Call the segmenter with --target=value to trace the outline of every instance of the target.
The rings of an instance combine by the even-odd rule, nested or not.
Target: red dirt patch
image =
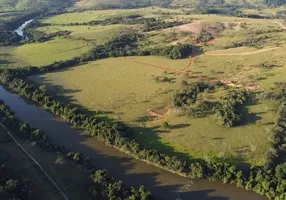
[[[148,108],[146,111],[152,116],[160,118],[164,118],[164,115],[156,112]]]
[[[195,56],[194,56],[192,57],[191,57],[189,65],[183,70],[182,69],[181,73],[187,73],[188,71],[192,66],[193,65]]]
[[[199,34],[203,27],[200,21],[196,21],[189,24],[185,24],[180,26],[175,27],[176,30],[183,32],[190,32],[195,34]]]

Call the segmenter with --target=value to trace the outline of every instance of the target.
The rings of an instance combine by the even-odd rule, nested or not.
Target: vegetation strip
[[[9,134],[13,139],[30,158],[45,172],[35,159],[23,148],[6,128],[6,127],[1,124],[3,123],[10,128],[18,133],[22,138],[31,140],[32,141],[36,141],[36,144],[40,147],[46,150],[50,149],[51,150],[59,152],[64,156],[72,160],[77,163],[81,164],[85,166],[87,170],[91,171],[91,176],[93,180],[94,184],[89,189],[90,193],[96,198],[103,198],[123,200],[131,200],[136,199],[145,200],[149,200],[153,199],[150,193],[145,191],[144,187],[142,186],[137,190],[133,188],[124,188],[122,181],[117,181],[112,177],[108,175],[106,170],[95,170],[90,164],[89,158],[84,159],[80,153],[68,152],[66,148],[55,145],[50,142],[48,138],[43,132],[38,129],[33,129],[26,123],[17,118],[8,106],[7,107],[1,99],[0,101],[0,116],[3,116],[0,120],[1,125]],[[52,177],[48,179],[52,181]],[[49,177],[51,176],[44,173]],[[67,197],[64,199],[68,199]]]

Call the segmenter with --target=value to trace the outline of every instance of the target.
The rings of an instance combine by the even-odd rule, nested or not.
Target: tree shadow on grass
[[[185,160],[189,160],[199,162],[203,162],[203,159],[199,159],[191,157],[188,154],[179,152],[172,146],[163,142],[159,134],[169,133],[173,129],[181,129],[190,126],[190,124],[176,124],[178,125],[169,126],[170,130],[164,130],[160,129],[160,126],[149,127],[135,126],[131,127],[127,127],[126,133],[129,138],[134,139],[140,143],[147,146],[158,150],[167,154],[171,156],[176,156],[180,158]],[[58,88],[57,92],[61,95],[56,96],[57,100],[65,104],[73,105],[79,108],[89,115],[98,117],[99,119],[111,122],[117,122],[117,120],[111,119],[106,115],[108,113],[113,115],[113,111],[106,109],[94,111],[87,108],[78,104],[78,102],[74,99],[75,93],[82,91],[79,89],[65,89],[60,85],[56,85],[51,82],[43,77],[39,77],[43,79],[38,81],[45,84],[49,86],[50,90],[48,91],[54,93],[53,88]],[[151,117],[146,116],[137,119],[136,122],[143,123],[155,119]]]
[[[203,159],[191,158],[190,155],[176,151],[173,147],[168,144],[162,143],[162,138],[158,135],[161,133],[167,133],[171,131],[167,130],[162,130],[158,129],[159,127],[160,126],[148,127],[143,127],[138,126],[134,127],[128,127],[126,130],[127,136],[133,139],[134,139],[140,143],[147,146],[158,150],[167,154],[171,156],[176,156],[182,159],[185,159],[194,161],[199,162],[203,162]],[[180,126],[179,124],[179,127],[187,126],[185,125]]]
[[[242,120],[240,124],[240,126],[245,126],[251,124],[256,124],[256,122],[262,119],[261,114],[265,114],[265,112],[263,112],[249,113],[249,106],[252,106],[260,104],[258,99],[253,95],[251,97],[247,98],[246,102],[238,108],[240,113],[242,114]]]
[[[178,129],[185,128],[191,126],[191,124],[178,124],[174,125],[172,125],[171,124],[170,129]]]
[[[157,117],[151,116],[144,116],[142,117],[136,117],[138,118],[134,121],[140,123],[145,123],[149,121],[151,121]]]
[[[59,145],[63,145],[73,152],[79,152],[86,156],[90,157],[93,165],[98,169],[106,169],[109,171],[110,175],[115,177],[119,180],[123,180],[127,186],[133,186],[137,188],[141,185],[145,185],[146,189],[152,192],[153,195],[158,199],[173,200],[179,197],[183,200],[191,200],[189,199],[204,200],[208,199],[217,200],[227,200],[231,198],[225,196],[231,196],[225,187],[235,187],[228,185],[221,186],[220,183],[202,183],[203,187],[198,185],[195,183],[194,187],[186,188],[185,186],[189,184],[192,180],[178,176],[157,168],[131,157],[112,148],[93,138],[86,137],[86,133],[71,129],[69,125],[61,120],[53,117],[46,116],[47,119],[43,119],[43,115],[48,115],[40,112],[38,117],[35,112],[31,117],[26,117],[31,113],[22,112],[26,114],[23,120],[28,120],[28,123],[34,127],[39,128],[45,131],[52,141]],[[134,133],[142,135],[141,140],[137,140],[141,143],[154,148],[171,155],[190,160],[202,162],[202,159],[195,159],[183,153],[176,152],[176,150],[168,145],[163,143],[157,133],[157,127],[150,128],[140,127],[131,127],[126,130],[127,137],[134,138]],[[214,196],[210,194],[214,192],[218,189],[221,196]],[[67,99],[65,96],[63,102],[69,102],[74,103],[72,99]],[[238,189],[236,191],[246,192],[246,191]],[[75,91],[69,91],[70,93],[77,92]],[[45,123],[40,122],[45,121]]]
[[[0,65],[5,65],[14,63],[16,62],[12,62],[7,60],[1,60],[0,58]]]
[[[129,138],[134,139],[140,143],[147,146],[158,150],[167,154],[171,156],[176,156],[182,159],[191,161],[200,162],[204,162],[204,160],[195,158],[185,153],[178,152],[175,148],[163,142],[161,137],[158,135],[161,133],[166,133],[170,131],[166,130],[159,130],[159,127],[144,127],[137,126],[133,127],[127,127],[126,133]],[[92,116],[96,116],[101,119],[106,121],[115,122],[116,120],[111,119],[103,114],[110,113],[114,112],[104,107],[101,111],[93,111],[83,106],[80,106],[77,101],[75,101],[74,97],[75,93],[82,91],[79,89],[70,89],[66,90],[60,85],[56,85],[52,83],[48,80],[43,77],[37,79],[43,79],[38,82],[46,84],[51,88],[57,88],[61,87],[60,95],[57,95],[56,98],[61,102],[65,104],[69,104],[77,106],[87,114]],[[178,129],[183,128],[189,126],[189,124],[180,124],[169,127],[171,129]],[[152,118],[148,117],[143,117],[138,119],[139,121],[146,122]],[[56,93],[52,90],[49,90],[49,92]],[[73,70],[71,69],[63,69],[66,70]],[[89,137],[84,137],[87,139]]]

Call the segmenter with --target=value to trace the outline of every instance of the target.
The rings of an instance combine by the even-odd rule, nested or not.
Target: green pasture
[[[89,109],[127,123],[133,133],[134,138],[143,144],[148,145],[170,154],[183,156],[193,159],[225,159],[231,162],[240,163],[248,163],[252,165],[264,165],[268,143],[268,139],[271,134],[270,130],[275,119],[275,114],[277,107],[277,102],[260,99],[254,104],[247,104],[245,108],[245,116],[243,124],[235,128],[226,128],[219,125],[212,114],[199,118],[182,114],[182,111],[172,107],[173,94],[182,87],[181,82],[186,79],[188,83],[199,80],[177,72],[184,69],[189,65],[189,59],[171,61],[165,58],[149,56],[151,57],[114,58],[91,62],[82,66],[31,77],[30,79],[40,84],[46,84],[50,90],[66,97],[69,101],[83,106]],[[239,62],[250,61],[249,66],[263,63],[262,56],[253,61],[253,57],[239,56],[233,58],[202,55],[195,58],[195,63],[188,72],[218,79],[231,79],[231,75],[235,73],[242,76],[245,70]],[[162,119],[152,117],[147,111],[149,109],[165,115],[165,119],[170,125],[170,130],[162,130],[160,126]],[[202,94],[200,100],[218,101],[220,96],[226,93],[226,89],[221,89],[213,94]],[[167,77],[169,81],[165,82],[156,82],[155,77]],[[252,81],[250,76],[245,71],[247,83]],[[240,52],[253,51],[253,49],[241,49]]]
[[[57,24],[78,23],[87,22],[95,20],[104,20],[110,18],[125,16],[127,16],[133,14],[140,14],[145,16],[143,17],[149,17],[155,13],[162,12],[178,12],[177,10],[171,9],[162,8],[154,7],[147,7],[149,8],[133,9],[123,9],[101,10],[95,10],[79,12],[74,12],[57,15],[45,18],[40,21],[44,23]]]
[[[36,30],[48,33],[67,30],[73,32],[67,37],[61,37],[42,43],[25,44],[21,46],[7,47],[0,47],[0,67],[10,67],[31,65],[42,66],[56,61],[69,59],[79,55],[88,50],[95,44],[103,44],[120,33],[123,29],[134,29],[139,26],[118,25],[96,26],[60,26],[64,23],[77,23],[105,19],[133,14],[141,14],[145,17],[163,17],[167,20],[187,20],[201,27],[206,27],[215,33],[215,39],[207,43],[197,44],[197,54],[192,65],[186,72],[181,72],[190,65],[190,58],[175,60],[155,56],[119,58],[110,58],[87,63],[83,65],[32,77],[30,79],[40,84],[47,85],[49,90],[60,96],[64,96],[64,101],[78,104],[91,111],[96,111],[98,115],[122,121],[128,125],[128,134],[141,143],[160,150],[171,155],[177,155],[193,159],[223,159],[236,163],[245,163],[253,165],[263,165],[266,159],[266,152],[269,145],[268,141],[275,118],[278,102],[262,99],[262,93],[269,90],[277,81],[285,81],[286,72],[285,68],[286,54],[286,32],[281,31],[284,22],[264,19],[251,19],[214,15],[166,15],[162,12],[179,12],[183,14],[182,10],[174,10],[148,7],[150,8],[119,10],[105,10],[74,12],[62,14],[45,18],[40,22],[58,25],[38,27]],[[226,128],[219,125],[211,112],[202,117],[197,118],[191,115],[187,115],[184,111],[172,106],[173,95],[179,90],[183,88],[182,81],[193,82],[204,78],[226,81],[244,87],[252,84],[259,87],[255,92],[258,100],[254,103],[248,102],[243,109],[244,117],[242,125],[234,128]],[[192,44],[198,34],[194,27],[190,26],[182,31],[176,27],[143,33],[147,37],[139,43],[141,48],[154,47],[179,43],[184,44]],[[200,95],[198,103],[205,101],[216,103],[231,88],[223,87],[212,93],[204,93]],[[258,47],[252,46],[246,46],[235,48],[226,48],[229,44],[242,42],[266,36]],[[162,130],[160,126],[163,120],[167,121],[171,127],[167,130]],[[150,110],[164,115],[164,120],[151,116]],[[86,0],[78,3],[87,4],[92,2]],[[223,30],[216,30],[221,26],[225,26]]]
[[[87,44],[87,42],[80,40],[75,40],[60,38],[55,39],[47,42],[41,43],[37,43],[27,44],[19,46],[7,47],[0,47],[0,67],[21,67],[29,65],[36,66],[41,66],[53,63],[53,62],[58,61],[70,59],[74,57],[79,56],[83,53],[89,50],[93,46]]]
[[[117,35],[123,30],[136,28],[136,26],[122,25],[109,25],[107,26],[53,26],[41,27],[37,28],[37,30],[42,32],[49,33],[53,33],[59,31],[64,31],[66,30],[72,32],[70,35],[72,38],[95,42],[98,44],[103,44],[113,38]]]

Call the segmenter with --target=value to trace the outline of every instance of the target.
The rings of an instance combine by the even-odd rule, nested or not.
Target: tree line
[[[51,33],[46,33],[29,28],[25,28],[24,30],[26,37],[27,35],[26,43],[41,42],[45,42],[52,39],[53,38],[63,36],[67,36],[71,34],[71,31],[66,31],[68,30],[62,31],[58,31]]]
[[[242,47],[245,46],[258,48],[262,48],[265,43],[265,41],[272,37],[269,35],[260,35],[262,36],[254,37],[250,37],[245,40],[246,41],[234,42],[229,44],[224,47],[225,49],[232,48]],[[279,29],[281,30],[273,30],[268,32],[268,33],[275,32],[280,32],[283,30]],[[256,34],[261,34],[265,32],[266,31],[257,31]]]
[[[270,92],[268,92],[263,94],[263,98],[270,100],[280,101],[281,103],[278,109],[276,119],[275,125],[271,130],[271,136],[269,139],[271,146],[268,150],[267,153],[267,164],[270,168],[271,167],[278,165],[283,162],[283,160],[286,156],[286,129],[285,125],[286,115],[286,83],[284,82],[276,82]]]
[[[68,23],[64,23],[60,25],[63,26],[89,26],[108,25],[121,24],[132,25],[149,23],[157,21],[157,19],[153,17],[149,18],[145,18],[141,15],[137,14],[130,14],[132,15],[124,16],[114,17],[102,20],[94,20],[87,22],[82,22]],[[59,24],[45,23],[38,23],[38,26],[42,26],[57,25]]]
[[[268,168],[268,166],[251,168],[249,171],[243,171],[228,163],[220,161],[209,161],[193,162],[182,160],[177,157],[168,155],[151,148],[144,146],[129,138],[125,133],[125,127],[120,123],[113,123],[100,119],[95,116],[89,116],[83,113],[79,108],[68,105],[62,104],[32,84],[28,83],[21,79],[14,77],[10,70],[4,70],[0,76],[0,82],[8,87],[17,94],[20,94],[30,99],[35,103],[44,107],[54,114],[61,117],[75,127],[83,129],[92,137],[94,137],[112,146],[137,158],[148,162],[159,167],[190,178],[206,178],[220,180],[226,183],[233,183],[240,187],[252,190],[262,195],[265,195],[269,198],[275,198],[279,200],[284,200],[286,197],[286,181],[280,177],[285,177],[285,170],[286,165],[279,165],[274,168]]]
[[[97,170],[90,165],[89,157],[84,159],[80,153],[76,153],[70,152],[64,147],[52,144],[44,132],[38,129],[31,128],[30,125],[16,117],[15,115],[7,105],[5,105],[4,101],[0,100],[0,121],[16,133],[21,137],[27,140],[35,141],[38,146],[46,150],[51,150],[57,152],[59,152],[66,158],[83,165],[91,172],[91,176],[94,183],[89,187],[89,191],[95,199],[106,199],[129,200],[149,200],[153,199],[150,192],[145,191],[144,187],[142,185],[139,189],[131,188],[126,188],[122,181],[118,181],[114,178],[109,175],[106,170]],[[15,180],[9,178],[3,167],[0,167],[0,197],[3,197],[3,200],[15,199],[16,200],[28,200],[31,189],[28,184]]]
[[[13,31],[8,31],[4,30],[6,31],[0,31],[0,46],[16,45],[17,44],[22,40],[22,37],[18,35],[18,34]]]
[[[114,38],[103,45],[96,45],[96,46],[80,56],[75,57],[69,60],[63,61],[57,61],[51,64],[40,67],[32,66],[28,66],[21,68],[17,68],[10,70],[10,74],[17,77],[22,77],[34,74],[51,72],[51,71],[79,65],[83,62],[92,61],[111,57],[128,56],[147,56],[151,55],[158,56],[163,56],[172,59],[180,59],[186,57],[192,53],[192,45],[183,45],[179,44],[174,46],[158,47],[151,48],[147,49],[143,49],[140,47],[139,40],[145,37],[141,34],[130,32],[126,32],[128,33],[123,33]],[[4,69],[0,69],[0,71]]]
[[[115,17],[102,20],[94,20],[87,22],[64,23],[60,25],[63,26],[88,26],[109,25],[119,24],[134,25],[143,25],[142,30],[143,32],[147,32],[157,30],[174,27],[177,26],[182,25],[186,23],[189,23],[191,21],[184,21],[186,22],[178,21],[166,21],[152,17],[148,18],[144,18],[142,15],[136,14],[130,14],[132,15]],[[43,23],[38,23],[38,26],[46,26],[57,25],[59,24]]]

